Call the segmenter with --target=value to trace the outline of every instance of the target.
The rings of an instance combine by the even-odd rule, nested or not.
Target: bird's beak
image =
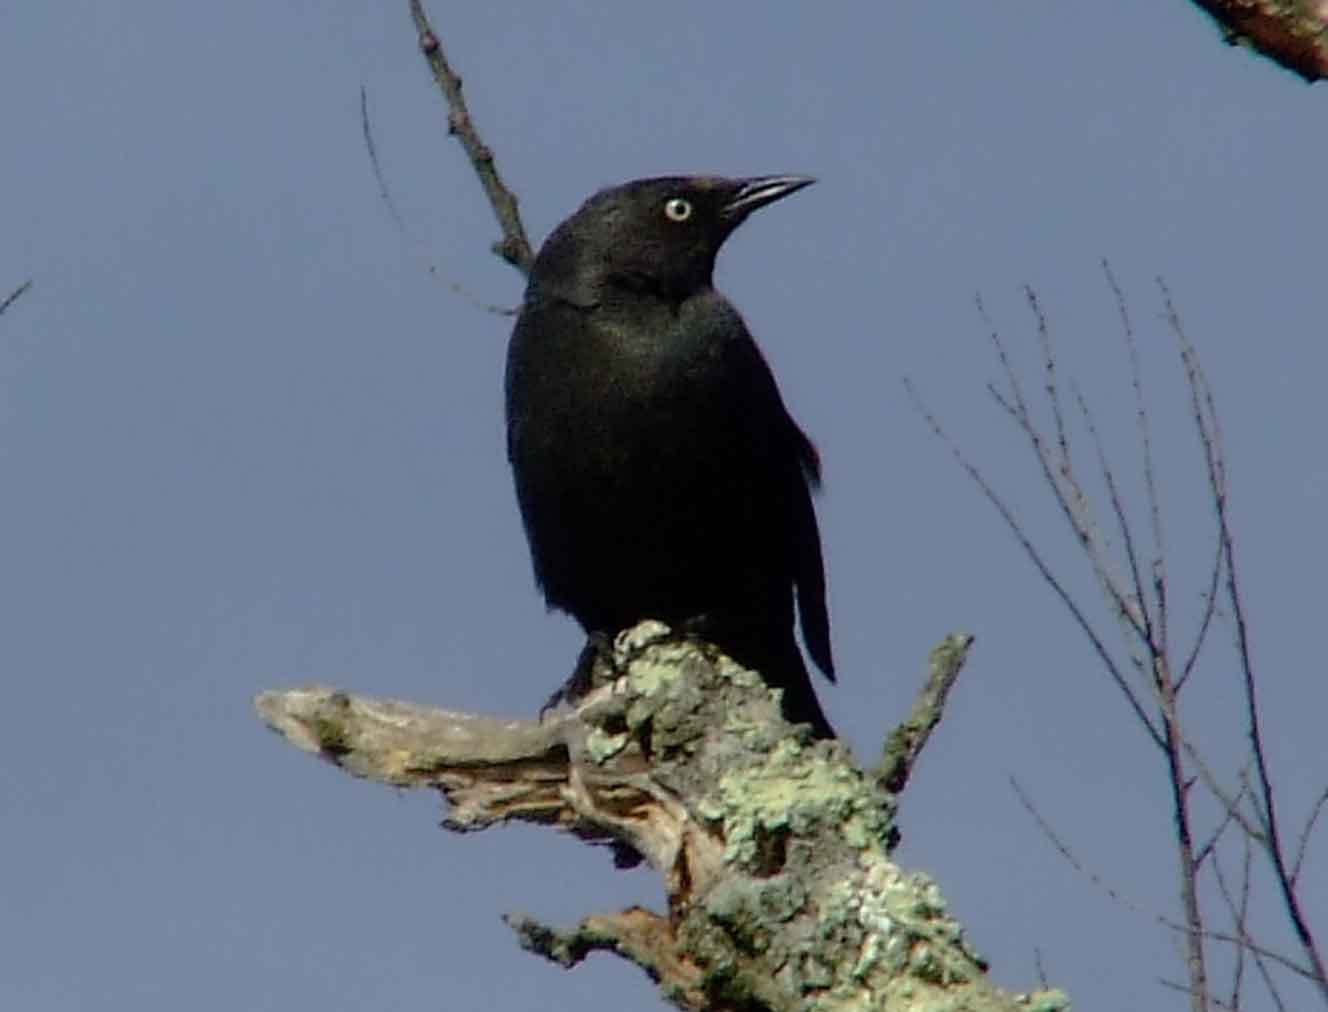
[[[741,180],[731,199],[721,208],[724,217],[740,219],[757,209],[793,193],[815,182],[815,178],[799,175],[776,175]]]

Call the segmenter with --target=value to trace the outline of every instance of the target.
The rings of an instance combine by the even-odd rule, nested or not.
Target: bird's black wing
[[[798,448],[803,480],[800,494],[794,496],[790,505],[792,514],[794,574],[803,639],[810,655],[831,682],[835,681],[835,675],[830,636],[823,557],[818,524],[810,493],[820,485],[820,467],[819,456],[813,444],[785,411],[785,418]]]
[[[743,325],[741,337],[726,342],[727,376],[740,388],[730,394],[737,403],[751,406],[751,418],[763,429],[757,436],[767,445],[774,505],[785,512],[785,543],[791,579],[796,588],[797,606],[804,643],[813,660],[832,682],[835,678],[829,626],[823,556],[812,492],[819,487],[821,476],[819,455],[814,445],[789,414],[767,362]]]

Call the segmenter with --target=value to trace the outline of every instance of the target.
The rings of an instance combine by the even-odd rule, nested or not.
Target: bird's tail
[[[790,680],[782,686],[783,696],[782,707],[785,719],[792,723],[805,723],[810,724],[815,737],[822,739],[835,739],[837,735],[824,713],[805,666],[801,664],[801,656],[798,657],[801,669],[799,680]]]
[[[764,636],[759,643],[732,644],[730,652],[737,662],[758,672],[769,686],[782,690],[782,709],[785,719],[792,723],[810,724],[815,738],[832,739],[838,737],[823,710],[813,687],[812,680],[800,650],[790,630],[782,636]]]

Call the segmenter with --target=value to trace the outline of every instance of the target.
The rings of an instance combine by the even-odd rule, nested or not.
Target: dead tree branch
[[[1195,4],[1217,22],[1228,45],[1248,47],[1312,83],[1328,76],[1328,6],[1318,0],[1192,0]]]
[[[613,841],[638,851],[664,879],[669,904],[665,914],[635,908],[587,917],[571,930],[556,929],[519,914],[507,918],[523,947],[570,967],[595,950],[613,952],[638,964],[660,985],[665,998],[681,1009],[775,1010],[889,1008],[899,1010],[1055,1010],[1069,1007],[1060,991],[1013,995],[995,988],[931,879],[901,869],[890,860],[895,799],[836,742],[816,741],[783,721],[775,695],[760,679],[702,644],[677,640],[657,623],[645,623],[617,638],[613,661],[620,678],[546,721],[495,719],[315,688],[263,693],[255,703],[264,720],[293,743],[354,775],[394,786],[438,788],[449,802],[446,828],[470,832],[512,819],[554,826],[592,842]],[[970,638],[952,636],[944,652],[956,674]]]
[[[971,635],[957,634],[948,637],[930,653],[928,678],[907,719],[889,735],[884,748],[882,762],[876,773],[878,782],[887,792],[901,794],[908,781],[914,764],[941,719],[947,698],[962,669],[974,639]]]
[[[520,215],[517,196],[504,183],[497,169],[492,151],[480,136],[463,96],[461,79],[448,62],[438,34],[434,31],[420,0],[410,0],[410,12],[418,33],[420,48],[448,105],[448,132],[460,142],[481,184],[502,231],[502,239],[492,247],[493,252],[527,276],[535,259]]]

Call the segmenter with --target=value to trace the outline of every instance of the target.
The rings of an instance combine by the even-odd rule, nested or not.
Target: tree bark
[[[660,624],[647,622],[621,635],[600,666],[603,684],[575,707],[542,721],[495,719],[314,687],[261,694],[255,704],[266,723],[294,744],[355,775],[398,787],[436,787],[450,803],[445,828],[466,833],[513,819],[552,825],[592,842],[613,842],[621,856],[641,856],[664,877],[669,907],[663,914],[639,908],[588,916],[572,929],[558,930],[518,914],[507,918],[524,947],[570,968],[594,950],[611,951],[641,966],[676,1007],[692,1010],[886,1009],[1052,1012],[1070,1007],[1061,991],[1013,994],[997,989],[929,876],[900,869],[891,859],[896,799],[882,784],[900,781],[897,753],[879,771],[864,771],[839,742],[819,741],[782,720],[776,695],[759,678],[706,645],[674,637]],[[938,666],[956,674],[972,638],[952,637],[933,654],[932,699]]]
[[[1312,83],[1328,76],[1328,4],[1321,0],[1192,0],[1196,5],[1210,15],[1220,26],[1227,42],[1232,45],[1247,46]]]

